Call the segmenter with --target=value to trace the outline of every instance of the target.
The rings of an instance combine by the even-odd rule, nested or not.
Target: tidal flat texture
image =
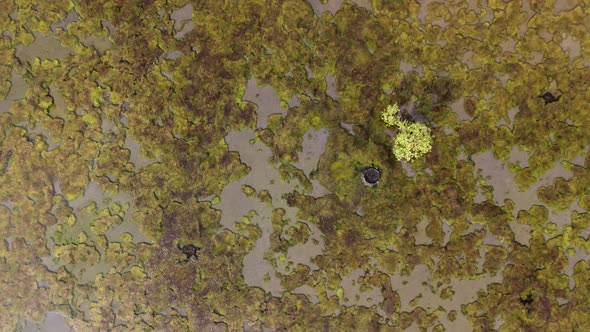
[[[0,331],[590,331],[590,89],[590,3],[570,0],[522,1],[343,0],[211,1],[165,0],[137,1],[5,0],[0,5]],[[381,112],[397,103],[401,120],[426,126],[433,137],[431,151],[413,161],[397,160],[392,150],[399,130],[382,122]],[[378,169],[368,184],[361,170]]]

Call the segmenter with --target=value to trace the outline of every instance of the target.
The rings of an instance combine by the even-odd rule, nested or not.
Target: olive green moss
[[[76,330],[243,330],[360,331],[445,330],[443,318],[453,322],[463,314],[477,331],[489,331],[501,320],[505,331],[545,329],[555,331],[590,329],[587,307],[590,286],[588,261],[574,261],[571,290],[567,260],[590,249],[587,229],[590,225],[589,94],[585,86],[590,70],[585,61],[590,58],[589,21],[582,4],[557,14],[554,1],[532,2],[530,19],[519,2],[487,1],[487,8],[469,9],[464,2],[451,7],[435,1],[422,8],[417,1],[371,1],[371,11],[345,1],[336,13],[325,12],[318,17],[306,1],[242,1],[223,3],[212,1],[3,1],[0,19],[0,98],[7,98],[14,84],[10,77],[22,77],[28,86],[22,99],[7,101],[0,113],[0,219],[0,281],[0,323],[10,331],[27,319],[41,322],[46,311],[61,311]],[[277,268],[291,247],[307,243],[316,227],[323,238],[323,253],[311,259],[316,269],[299,263],[284,273],[276,272],[284,289],[278,297],[246,284],[242,275],[243,260],[263,234],[246,216],[230,231],[219,223],[221,213],[202,197],[219,196],[224,186],[251,171],[223,139],[231,130],[256,129],[256,137],[270,148],[283,181],[295,181],[301,187],[284,197],[303,222],[287,219],[285,209],[273,207],[270,242],[265,258]],[[573,174],[572,178],[559,177],[536,191],[541,204],[514,211],[514,202],[492,203],[493,187],[483,183],[470,156],[489,150],[510,167],[521,190],[530,187],[558,162]],[[410,177],[391,155],[390,138],[378,115],[390,103],[415,108],[414,116],[431,128],[434,139],[431,153],[411,165],[416,174]],[[417,265],[426,265],[432,274],[432,292],[445,301],[462,291],[450,287],[451,279],[468,280],[500,275],[502,281],[490,284],[459,311],[424,307],[417,296],[405,312],[391,275],[409,276]],[[273,86],[283,104],[296,95],[301,105],[289,109],[286,116],[270,115],[268,128],[257,128],[257,105],[241,100],[249,78]],[[332,194],[314,199],[310,179],[294,165],[308,129],[329,128],[328,143],[314,175]],[[384,300],[366,306],[341,303],[343,278],[357,268],[366,272],[358,281],[364,289],[377,289]],[[179,39],[170,14],[191,3],[194,28]],[[368,165],[379,167],[384,173],[376,188],[363,187],[357,168]],[[128,232],[112,240],[108,231],[131,219],[149,240],[140,242]],[[59,50],[43,52],[29,60],[16,55],[35,51],[35,37],[49,39]],[[566,36],[580,41],[582,57],[572,60],[559,44]],[[185,261],[177,246],[189,242],[201,248],[198,260]],[[94,183],[114,201],[87,202],[85,194]],[[517,243],[511,224],[531,226],[529,245]],[[529,152],[528,167],[509,164],[513,147]],[[567,211],[576,203],[582,210],[571,212],[565,227],[552,222],[553,211]],[[279,198],[245,185],[243,192],[271,205]],[[140,167],[125,142],[136,141],[149,165]],[[416,244],[417,225],[425,220],[430,245]],[[326,95],[326,74],[336,77],[337,101]],[[549,90],[561,96],[559,101],[547,104],[538,96]],[[469,119],[460,119],[449,106],[458,100]],[[65,25],[57,24],[76,11],[80,18]],[[315,300],[294,290],[302,286],[312,290]],[[108,41],[104,49],[89,42],[93,37]],[[514,49],[505,53],[499,45],[513,41]],[[404,74],[399,61],[418,69]],[[354,124],[352,135],[341,127],[341,123]],[[542,32],[555,33],[548,43],[540,36]],[[422,23],[416,18],[423,9],[428,12]],[[176,60],[166,55],[176,50],[182,53]],[[460,60],[470,50],[470,65]],[[519,108],[512,122],[508,110]],[[128,206],[121,197],[124,193],[132,199]],[[481,189],[486,201],[474,199]],[[496,238],[499,244],[490,244],[485,236]],[[510,76],[504,85],[498,77]]]

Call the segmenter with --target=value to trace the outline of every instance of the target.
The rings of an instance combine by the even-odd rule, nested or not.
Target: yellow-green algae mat
[[[588,253],[590,229],[590,89],[590,4],[586,1],[328,1],[106,1],[3,1],[0,5],[0,128],[0,329],[68,328],[78,331],[176,330],[181,331],[447,331],[590,330]],[[394,160],[390,133],[379,119],[381,110],[396,102],[408,118],[428,125],[434,136],[432,152],[410,164]],[[277,92],[273,109],[265,109],[245,96],[248,83]],[[357,167],[379,166],[383,176],[376,187],[363,186]],[[320,159],[312,167],[303,160],[304,146],[312,147],[322,143]],[[178,246],[199,246],[198,258],[186,259]],[[256,206],[228,221],[233,206]],[[221,194],[234,182],[243,196]],[[229,142],[231,137],[250,138],[248,144]],[[548,91],[556,100],[541,98]],[[250,165],[241,155],[252,154]]]

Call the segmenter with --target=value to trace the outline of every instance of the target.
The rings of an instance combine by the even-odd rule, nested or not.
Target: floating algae
[[[590,20],[583,4],[572,1],[471,1],[451,3],[431,1],[247,1],[224,3],[209,1],[54,1],[49,2],[5,1],[0,22],[0,229],[4,245],[0,247],[0,326],[7,330],[130,330],[261,331],[284,330],[356,331],[447,330],[590,330],[587,305],[590,221],[589,95],[585,86],[590,68]],[[381,110],[398,103],[402,120],[421,123],[432,132],[431,150],[419,159],[399,162],[392,151],[396,128],[386,128],[380,118]],[[364,186],[357,170],[372,164],[380,170],[378,186]]]

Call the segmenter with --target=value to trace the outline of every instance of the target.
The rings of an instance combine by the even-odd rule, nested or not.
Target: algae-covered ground
[[[0,2],[0,282],[0,331],[145,331],[590,331],[590,89],[590,2],[573,0],[517,1],[254,0],[242,1],[135,0],[53,1],[7,0]],[[396,160],[391,150],[395,133],[379,119],[382,111],[397,102],[405,120],[423,123],[433,131],[433,148],[424,158],[410,162]],[[364,184],[358,169],[372,165],[382,170],[381,181],[373,187]]]

